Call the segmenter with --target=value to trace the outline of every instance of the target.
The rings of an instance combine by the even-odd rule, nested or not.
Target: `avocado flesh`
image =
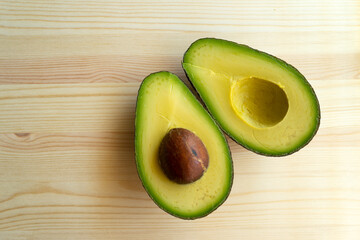
[[[224,136],[219,128],[211,117],[181,80],[176,76],[168,72],[159,72],[150,75],[144,79],[138,93],[135,124],[135,147],[137,170],[144,187],[150,196],[158,206],[167,212],[175,216],[186,219],[193,219],[205,216],[214,210],[223,203],[229,194],[232,185],[233,173],[232,161],[228,145]],[[160,144],[163,138],[171,128],[184,128],[193,132],[202,140],[209,154],[209,167],[199,180],[189,184],[178,184],[168,179],[160,167],[158,153]]]
[[[250,150],[260,154],[274,156],[288,155],[298,150],[307,144],[315,134],[319,126],[320,120],[320,110],[317,98],[312,88],[303,75],[290,65],[277,58],[246,46],[224,40],[207,38],[195,41],[185,53],[183,61],[183,67],[189,79],[214,118],[227,134],[237,142]]]

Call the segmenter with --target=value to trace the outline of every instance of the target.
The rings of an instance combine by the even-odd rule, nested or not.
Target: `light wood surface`
[[[50,1],[40,0],[22,1],[0,0],[0,239],[356,239],[360,239],[360,2],[356,0],[306,1],[130,1],[101,0],[85,1]],[[186,81],[181,65],[182,56],[191,42],[201,37],[218,37],[246,44],[282,58],[296,67],[307,77],[318,95],[322,112],[321,128],[312,142],[302,150],[290,156],[278,158],[260,156],[246,150],[229,139],[235,170],[233,189],[227,201],[217,210],[205,218],[193,221],[176,219],[160,210],[148,197],[136,173],[134,155],[134,115],[136,96],[141,80],[150,73],[161,70],[173,71]]]

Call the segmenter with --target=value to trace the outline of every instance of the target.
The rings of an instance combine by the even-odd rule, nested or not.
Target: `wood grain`
[[[360,239],[360,3],[354,0],[321,2],[317,1],[208,1],[123,1],[107,0],[79,1],[59,0],[50,2],[43,0],[21,1],[0,0],[0,239],[249,239]],[[189,44],[200,37],[219,37],[246,44],[282,58],[298,68],[309,80],[318,95],[322,112],[321,127],[312,142],[300,151],[287,157],[269,158],[250,152],[228,139],[234,161],[235,177],[232,191],[226,202],[217,210],[205,218],[194,221],[179,220],[165,213],[154,204],[145,192],[137,175],[134,158],[134,120],[136,96],[141,80],[150,73],[161,70],[173,71],[186,81],[181,65],[182,56]]]
[[[217,211],[205,219],[190,224],[166,215],[153,204],[143,189],[136,174],[133,151],[134,133],[133,125],[135,100],[139,83],[115,83],[2,85],[0,105],[3,110],[0,115],[2,132],[8,132],[0,135],[0,151],[2,158],[0,164],[1,199],[0,222],[1,230],[10,233],[21,231],[59,231],[100,229],[98,231],[115,231],[115,236],[120,232],[122,236],[143,238],[152,233],[152,237],[169,234],[169,229],[186,228],[192,234],[197,227],[212,228],[206,232],[197,232],[199,238],[220,233],[224,229],[234,229],[228,237],[243,231],[256,236],[252,229],[259,228],[285,233],[298,228],[319,234],[327,227],[347,232],[360,228],[359,222],[360,216],[360,128],[353,122],[360,119],[360,87],[357,81],[348,80],[346,85],[334,80],[325,82],[319,81],[313,82],[323,108],[323,121],[318,134],[308,147],[289,157],[271,159],[251,153],[229,140],[235,166],[235,180],[233,190],[227,202]],[[347,107],[350,98],[354,103]],[[171,234],[175,238],[183,235]],[[217,230],[212,224],[220,226]]]

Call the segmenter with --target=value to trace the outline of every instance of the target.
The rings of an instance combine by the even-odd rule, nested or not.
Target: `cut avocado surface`
[[[135,150],[137,170],[144,187],[149,195],[158,206],[167,212],[175,216],[186,219],[193,219],[205,216],[221,205],[229,195],[232,184],[233,174],[233,169],[231,155],[225,138],[221,131],[209,114],[198,101],[182,81],[175,75],[168,72],[158,72],[150,75],[144,79],[139,90],[137,100],[135,126]],[[209,163],[207,169],[200,179],[188,184],[179,184],[170,180],[162,170],[159,163],[159,147],[165,135],[173,128],[182,128],[190,131],[200,138],[207,150],[209,157]]]
[[[320,123],[320,107],[314,91],[303,75],[292,66],[281,60],[268,54],[251,48],[247,46],[220,39],[204,38],[194,42],[185,53],[183,60],[183,67],[190,81],[204,102],[212,116],[226,133],[234,140],[248,149],[260,154],[274,156],[288,155],[298,150],[307,144],[316,133]]]

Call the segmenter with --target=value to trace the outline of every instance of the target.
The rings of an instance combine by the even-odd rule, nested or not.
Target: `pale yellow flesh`
[[[281,152],[291,148],[301,142],[309,133],[313,129],[315,112],[314,104],[308,90],[303,84],[296,80],[292,74],[268,61],[248,55],[234,53],[231,49],[214,47],[206,45],[197,50],[199,52],[193,54],[192,64],[184,63],[183,65],[186,71],[191,73],[196,82],[193,83],[215,117],[219,121],[234,133],[248,145],[255,148]],[[239,101],[240,97],[236,97],[232,91],[250,78],[254,78],[268,81],[274,84],[286,94],[286,103],[281,103],[289,106],[282,106],[283,110],[275,122],[268,124],[257,124],[256,118],[248,119],[252,115],[245,116],[241,110],[243,106],[239,106],[239,103],[233,101]],[[252,96],[252,101],[260,100],[265,97],[268,97],[258,93],[257,96]],[[249,92],[257,92],[253,89],[248,89]],[[226,56],[226,58],[221,58],[218,56]]]
[[[162,81],[155,81],[147,86],[148,91],[143,96],[142,117],[141,121],[145,123],[141,134],[143,159],[141,163],[141,167],[146,174],[144,180],[151,189],[152,193],[156,194],[160,201],[166,206],[183,213],[190,213],[208,208],[216,202],[217,198],[221,198],[227,189],[229,178],[229,171],[227,163],[224,160],[223,142],[219,138],[219,133],[212,126],[213,122],[203,114],[199,114],[198,109],[193,106],[194,99],[190,99],[188,95],[184,95],[183,89],[179,87],[171,81],[164,80]],[[203,142],[209,153],[209,167],[202,177],[196,182],[190,184],[182,185],[170,181],[165,175],[159,165],[158,160],[158,151],[161,140],[170,129],[178,127],[185,128],[195,133]]]
[[[277,124],[286,116],[288,108],[288,102],[287,97],[281,86],[278,85],[266,80],[251,77],[249,78],[240,79],[237,81],[233,81],[230,93],[230,99],[233,109],[237,114],[241,118],[250,125],[256,128],[262,128],[271,127]]]

